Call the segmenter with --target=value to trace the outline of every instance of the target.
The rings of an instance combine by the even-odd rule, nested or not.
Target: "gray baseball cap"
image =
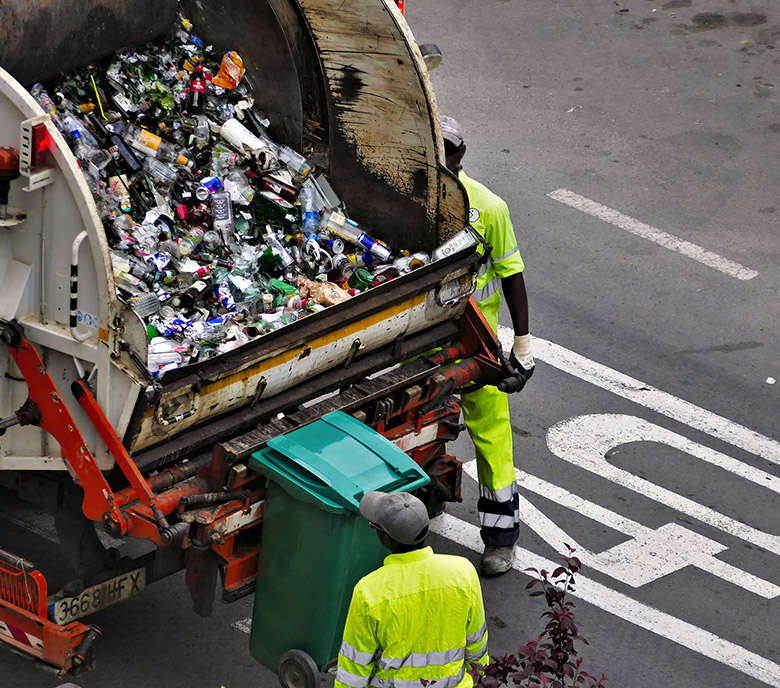
[[[417,544],[426,538],[429,521],[427,510],[422,501],[407,492],[387,493],[373,491],[365,494],[360,502],[360,512],[367,520],[377,526],[394,540],[405,545],[412,545]]]
[[[444,115],[440,117],[440,125],[443,138],[447,141],[451,142],[456,148],[460,148],[464,141],[461,128],[456,119]]]

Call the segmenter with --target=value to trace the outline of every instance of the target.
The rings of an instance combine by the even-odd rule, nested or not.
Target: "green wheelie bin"
[[[366,492],[377,490],[386,492],[413,491],[429,482],[428,476],[405,452],[367,426],[343,412],[334,412],[304,427],[269,441],[265,448],[253,454],[248,466],[268,478],[249,651],[261,664],[276,671],[284,688],[317,688],[320,673],[336,661],[353,587],[361,577],[379,567],[387,553],[366,520],[359,515],[359,501]]]

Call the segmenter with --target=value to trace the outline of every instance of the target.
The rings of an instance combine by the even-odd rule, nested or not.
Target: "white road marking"
[[[585,381],[728,443],[752,453],[773,463],[780,464],[780,442],[767,437],[727,419],[598,363],[552,342],[534,336],[533,349],[535,358]],[[498,336],[505,349],[511,349],[514,333],[509,327],[499,326]]]
[[[780,587],[710,555],[727,548],[676,524],[673,529],[663,526],[655,531],[639,523],[571,493],[558,486],[516,469],[519,486],[628,536],[634,540],[619,545],[599,555],[585,549],[526,500],[521,505],[521,519],[557,551],[565,541],[578,549],[581,559],[593,568],[627,584],[636,587],[689,564],[769,600],[780,595]],[[463,465],[468,474],[472,475],[474,461]],[[656,540],[656,535],[663,530],[670,539]],[[702,550],[696,550],[696,545],[689,542],[695,539]]]
[[[780,596],[780,587],[713,556],[729,548],[677,524],[666,524],[654,530],[573,494],[558,486],[516,469],[517,480],[521,487],[574,511],[585,517],[628,535],[631,539],[603,552],[597,553],[585,548],[571,534],[567,533],[523,496],[519,495],[519,514],[522,521],[554,549],[564,554],[563,542],[578,550],[578,556],[589,567],[633,587],[639,587],[689,566],[693,566],[764,598],[771,599]],[[465,473],[476,480],[476,462],[472,460],[464,465]]]
[[[606,479],[743,540],[780,555],[780,537],[759,530],[729,517],[611,464],[605,456],[614,447],[634,442],[660,442],[698,458],[720,466],[774,492],[780,492],[780,480],[665,429],[636,417],[614,414],[601,414],[575,417],[557,424],[547,432],[547,443],[551,452],[560,458]],[[726,461],[741,465],[741,469]]]
[[[757,276],[758,272],[685,240],[681,239],[610,208],[566,189],[558,189],[547,194],[551,198],[617,227],[693,259],[707,266],[740,280],[750,280]]]
[[[780,688],[780,665],[762,657],[744,648],[664,612],[637,601],[619,592],[585,577],[579,573],[576,579],[576,589],[572,595],[612,614],[617,617],[734,669],[775,688]],[[431,527],[432,531],[474,551],[481,552],[484,547],[479,534],[479,528],[447,514],[443,514],[432,521]],[[557,568],[558,564],[517,546],[514,568],[521,572],[530,567],[551,571]]]

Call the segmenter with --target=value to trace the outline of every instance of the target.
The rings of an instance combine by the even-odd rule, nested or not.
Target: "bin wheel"
[[[313,659],[306,652],[296,649],[292,649],[285,652],[278,661],[277,672],[280,683],[283,688],[317,688],[319,681],[319,670]]]

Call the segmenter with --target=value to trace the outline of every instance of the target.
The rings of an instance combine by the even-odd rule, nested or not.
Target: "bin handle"
[[[336,475],[328,475],[321,470],[322,466],[330,466],[323,458],[296,442],[284,436],[279,436],[268,441],[268,446],[282,454],[289,459],[293,460],[293,465],[286,469],[289,474],[301,477],[300,471],[295,471],[293,466],[297,467],[317,478],[333,490],[341,497],[342,502],[346,496],[348,502],[347,506],[354,508],[353,500],[359,500],[364,491],[356,483],[340,473]]]

